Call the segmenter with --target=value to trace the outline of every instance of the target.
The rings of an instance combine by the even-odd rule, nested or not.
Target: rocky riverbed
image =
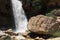
[[[58,26],[59,25],[59,22],[57,22],[56,20],[50,17],[44,16],[44,15],[38,15],[38,16],[33,17],[29,20],[29,23],[28,23],[28,30],[26,30],[26,32],[23,33],[15,33],[15,32],[14,33],[12,29],[9,29],[4,31],[0,30],[0,40],[60,40],[60,37],[57,37],[57,36],[53,36],[53,33],[55,33],[56,30],[59,28]],[[43,25],[43,23],[45,23],[45,26],[40,26]],[[41,28],[41,30],[38,30],[38,28]],[[45,29],[47,28],[47,33]],[[36,25],[39,25],[39,26],[36,26]],[[48,20],[46,20],[47,18]],[[46,25],[46,23],[48,24]],[[51,31],[53,29],[53,31]],[[33,19],[33,18],[35,18]],[[33,22],[33,21],[35,21]],[[49,21],[47,22],[47,21]],[[32,24],[34,24],[32,25]],[[40,25],[40,24],[42,24]],[[52,32],[54,32],[52,33]],[[35,20],[34,20],[35,19]],[[39,21],[39,22],[38,22]],[[57,22],[57,23],[56,23]],[[39,23],[39,24],[38,24]],[[52,24],[53,24],[53,25]],[[57,24],[58,24],[58,25]],[[47,26],[48,25],[48,26]],[[49,25],[50,25],[50,26]],[[52,25],[52,26],[51,25]],[[57,26],[56,25],[57,25]],[[57,29],[56,29],[57,28]],[[44,30],[44,31],[43,31]],[[49,32],[50,32],[50,33]]]
[[[32,33],[28,31],[27,31],[24,33],[15,33],[11,30],[13,29],[8,29],[10,30],[2,31],[0,29],[0,40],[60,40],[60,37],[56,37],[50,36],[49,37],[46,35],[39,35]]]

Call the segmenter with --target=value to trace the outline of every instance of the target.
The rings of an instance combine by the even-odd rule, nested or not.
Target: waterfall
[[[28,24],[27,19],[25,15],[24,10],[23,10],[21,1],[17,0],[12,0],[12,6],[14,15],[15,21],[16,30],[17,34],[19,32],[25,32],[27,29],[27,22]]]

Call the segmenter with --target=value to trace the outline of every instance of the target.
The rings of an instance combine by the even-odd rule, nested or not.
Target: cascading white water
[[[25,32],[27,29],[27,22],[28,24],[27,19],[25,15],[24,10],[23,10],[21,1],[17,0],[12,0],[12,5],[14,16],[15,20],[16,30],[17,34],[19,32]]]

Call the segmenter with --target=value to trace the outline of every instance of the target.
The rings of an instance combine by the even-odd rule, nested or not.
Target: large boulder
[[[59,25],[60,23],[55,20],[57,19],[54,19],[54,18],[41,15],[37,15],[39,16],[32,17],[29,21],[28,26],[28,30],[30,30],[32,32],[39,34],[47,34],[52,35],[59,27]]]

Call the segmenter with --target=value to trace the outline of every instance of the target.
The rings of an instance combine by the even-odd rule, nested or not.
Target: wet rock
[[[52,35],[59,27],[59,25],[60,23],[55,20],[57,19],[54,19],[54,18],[41,15],[37,15],[39,16],[32,17],[29,21],[28,25],[28,29],[32,32],[39,34],[47,34]]]
[[[14,33],[12,29],[7,29],[9,30],[5,31],[6,34],[13,35],[19,35],[16,33]]]

